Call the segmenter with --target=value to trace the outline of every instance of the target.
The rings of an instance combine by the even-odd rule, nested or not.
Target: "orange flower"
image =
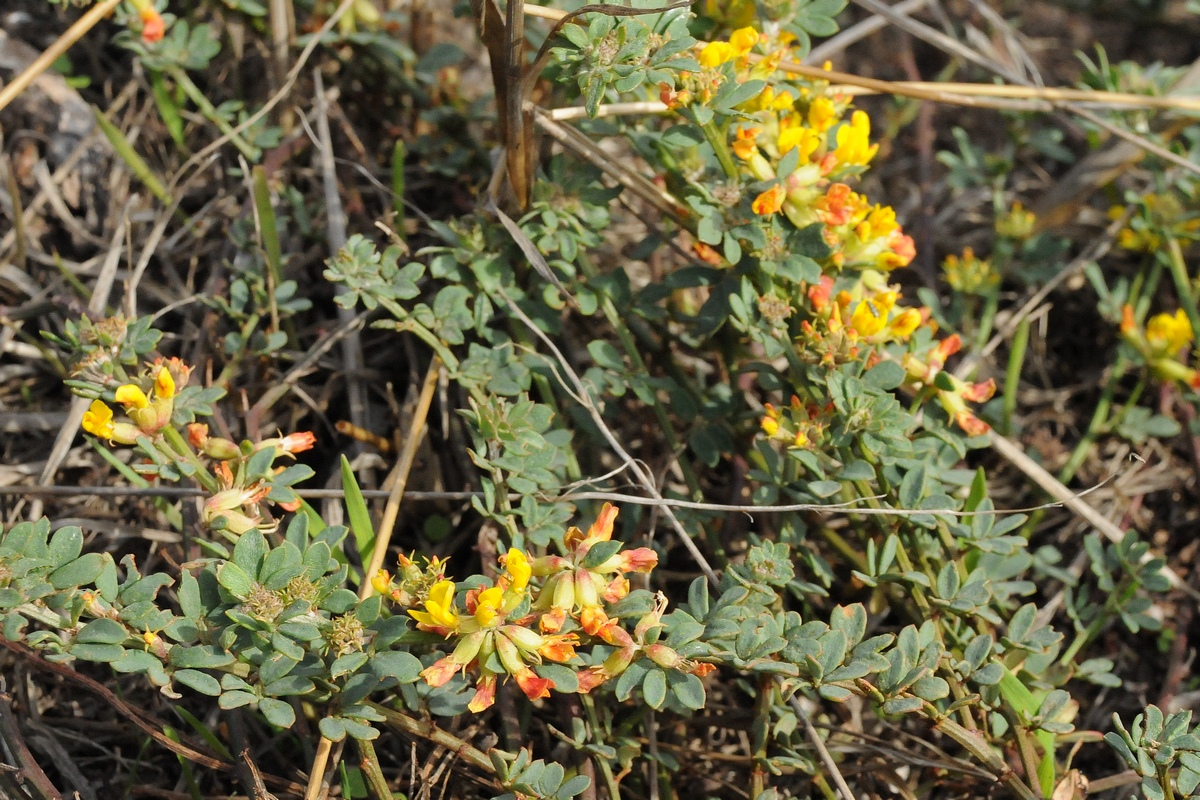
[[[732,149],[737,156],[744,160],[749,160],[757,151],[756,139],[761,132],[761,128],[755,127],[746,127],[739,125],[735,135],[735,140],[732,145]]]
[[[142,39],[147,43],[155,43],[161,40],[165,33],[165,22],[162,17],[154,7],[147,5],[138,12],[142,22]]]
[[[758,216],[768,216],[779,212],[782,208],[786,193],[782,185],[778,184],[759,194],[752,204],[752,209]]]

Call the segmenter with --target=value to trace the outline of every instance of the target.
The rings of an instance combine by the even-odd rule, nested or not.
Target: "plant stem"
[[[758,694],[756,702],[754,731],[755,735],[753,761],[751,775],[750,798],[756,798],[766,789],[766,775],[763,763],[767,757],[767,748],[774,683],[768,675],[760,675],[758,683]]]
[[[713,149],[720,164],[728,179],[735,181],[739,179],[738,168],[728,147],[725,137],[717,127],[712,120],[701,126],[703,132],[707,141]]]
[[[376,800],[392,800],[392,793],[383,774],[376,752],[371,741],[355,739],[355,743],[361,756],[360,767],[363,773],[368,789]]]
[[[229,139],[248,161],[257,162],[262,152],[257,148],[249,144],[240,136],[235,133],[233,127],[226,121],[185,71],[177,66],[168,66],[166,70],[205,117],[211,121]]]
[[[1184,310],[1196,335],[1200,335],[1200,310],[1197,306],[1197,299],[1193,290],[1186,268],[1181,247],[1177,239],[1173,236],[1168,239],[1169,257],[1168,265],[1174,282],[1180,305]]]
[[[243,355],[249,344],[249,339],[260,321],[260,316],[256,314],[251,314],[239,330],[242,346],[233,356],[223,369],[214,382],[214,386],[219,386],[228,390],[231,382],[241,363]]]
[[[421,721],[377,703],[370,703],[371,707],[385,718],[385,722],[391,727],[408,734],[420,737],[446,749],[473,766],[491,775],[495,775],[495,767],[487,755],[463,740],[431,723]]]
[[[180,432],[173,425],[169,424],[162,429],[163,436],[167,443],[174,452],[192,466],[195,470],[194,477],[208,492],[218,492],[219,486],[202,461],[198,458]]]
[[[1025,317],[1020,322],[1013,338],[1006,370],[1003,398],[1002,415],[1002,425],[1005,435],[1012,435],[1012,420],[1015,412],[1022,369],[1026,354],[1031,326],[1029,319]]]
[[[106,462],[135,486],[141,488],[150,488],[150,483],[145,478],[137,473],[126,463],[118,458],[106,447],[99,440],[89,437],[88,438],[93,448]],[[157,496],[154,500],[155,505],[166,517],[168,522],[177,530],[183,530],[183,520],[180,511],[165,498]]]
[[[996,778],[1005,784],[1021,800],[1038,800],[1038,795],[1023,781],[1013,771],[982,737],[978,732],[973,733],[947,717],[942,717],[935,723],[934,728],[948,736],[965,749],[981,763],[995,774]],[[939,716],[936,709],[932,710],[935,717]]]
[[[610,800],[620,800],[620,789],[610,764],[606,759],[597,755],[592,758],[603,778]],[[592,697],[588,695],[579,695],[592,735],[593,740],[599,740],[601,728]],[[656,776],[658,767],[656,762],[653,767]]]

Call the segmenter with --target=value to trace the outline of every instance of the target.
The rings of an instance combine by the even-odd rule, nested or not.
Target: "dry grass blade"
[[[1125,539],[1125,532],[1089,505],[1023,452],[1019,446],[993,431],[989,433],[990,446],[1000,455],[1016,467],[1047,493],[1086,521],[1106,538],[1115,543]],[[1200,593],[1183,580],[1168,566],[1164,565],[1162,572],[1173,588],[1180,590],[1194,600],[1200,600]],[[1148,553],[1145,560],[1152,558]]]
[[[60,676],[71,684],[76,684],[99,696],[118,713],[163,747],[195,764],[223,772],[231,772],[234,768],[234,764],[167,736],[161,731],[161,723],[151,718],[135,706],[118,697],[104,685],[85,675],[80,674],[67,666],[48,661],[21,643],[12,642],[0,637],[0,645],[32,665]],[[265,782],[279,789],[298,794],[302,792],[305,787],[272,775],[263,776]]]
[[[373,592],[372,579],[383,565],[417,450],[426,432],[426,423],[442,367],[442,361],[435,355],[430,363],[402,452],[386,481],[391,486],[383,515],[378,527],[372,555],[359,590],[360,600],[367,597]]]
[[[334,160],[326,99],[321,71],[316,69],[314,75],[318,156],[325,201],[330,256],[335,258],[347,241],[347,219],[340,195]],[[347,333],[341,340],[342,368],[347,387],[350,420],[356,427],[367,428],[369,419],[368,397],[363,375],[364,358],[361,337],[357,328],[348,327]],[[349,326],[355,317],[354,309],[340,306],[337,311],[339,325]],[[357,442],[354,446],[356,452],[360,449]]]
[[[1079,161],[1033,206],[1038,230],[1053,229],[1074,219],[1080,207],[1098,190],[1141,161],[1146,151],[1135,143],[1123,140],[1114,140]],[[1200,108],[1200,99],[1177,95],[1194,90],[1200,83],[1200,61],[1196,61],[1171,89],[1168,96],[1154,99],[1163,102],[1167,108],[1186,109]],[[1193,119],[1185,118],[1172,121],[1162,126],[1159,136],[1165,141],[1173,139],[1188,125],[1193,123]]]
[[[690,214],[683,204],[666,191],[610,156],[584,135],[571,127],[557,124],[544,113],[539,112],[535,116],[536,124],[562,145],[589,161],[606,175],[624,186],[644,201],[681,225],[688,226]]]
[[[115,280],[117,269],[122,253],[122,245],[128,233],[129,212],[135,201],[135,197],[130,199],[122,216],[124,223],[116,227],[105,259],[93,289],[93,293],[88,305],[88,312],[96,318],[104,315]],[[67,421],[57,435],[38,482],[43,485],[50,482],[65,458],[78,431],[90,401],[82,397],[74,397],[71,402]],[[42,502],[36,499],[30,506],[30,516],[35,519],[42,515]]]
[[[31,64],[8,84],[0,89],[0,111],[15,99],[39,75],[45,71],[77,41],[119,5],[122,0],[102,0],[85,13]]]

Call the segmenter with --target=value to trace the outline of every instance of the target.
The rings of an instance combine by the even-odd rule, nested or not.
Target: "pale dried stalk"
[[[77,41],[118,5],[121,0],[103,0],[84,14],[48,48],[24,70],[0,91],[0,111],[4,108],[43,72],[47,69]]]

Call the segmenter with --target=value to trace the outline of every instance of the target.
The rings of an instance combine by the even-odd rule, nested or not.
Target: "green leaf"
[[[272,698],[263,698],[259,703],[259,710],[269,723],[277,727],[286,729],[291,727],[296,720],[294,709],[290,703]]]
[[[76,637],[76,642],[83,644],[122,644],[128,637],[128,633],[123,625],[115,620],[104,618],[100,618],[87,623],[79,632]]]
[[[253,589],[254,581],[237,563],[230,561],[219,564],[216,571],[218,583],[237,599],[245,600]]]
[[[393,678],[403,685],[416,682],[423,667],[419,659],[410,653],[402,651],[377,652],[369,661],[369,667],[372,673],[380,679]]]
[[[585,775],[577,775],[562,784],[554,794],[555,800],[565,800],[581,794],[591,785],[591,781],[589,777]]]
[[[666,700],[667,690],[667,683],[666,674],[663,670],[655,668],[649,671],[642,685],[643,696],[647,705],[655,709],[661,709]]]
[[[203,694],[216,697],[221,695],[221,688],[217,679],[207,673],[192,669],[181,669],[174,673],[174,680],[187,686]]]
[[[880,362],[869,370],[863,376],[863,380],[869,385],[885,390],[889,390],[899,387],[903,382],[906,376],[904,368],[895,361],[886,360]]]
[[[77,558],[82,551],[83,537],[81,529],[76,526],[65,526],[54,533],[49,543],[48,555],[54,567],[59,567]]]
[[[330,666],[330,673],[331,677],[336,678],[355,672],[367,663],[369,657],[366,653],[360,652],[354,652],[337,657]]]
[[[370,564],[376,536],[371,523],[369,511],[347,458],[343,455],[341,461],[342,486],[345,496],[345,503],[350,526],[361,561],[365,565]]]
[[[197,645],[185,647],[177,645],[171,648],[168,654],[168,660],[173,666],[183,669],[221,668],[233,663],[235,659],[233,655],[215,646],[207,645]]]
[[[667,675],[667,680],[672,693],[681,705],[692,710],[699,710],[705,707],[706,695],[703,683],[696,675],[673,671]]]
[[[218,707],[224,710],[229,710],[246,706],[258,700],[255,695],[245,691],[235,690],[223,692],[218,701]]]
[[[343,719],[336,717],[325,717],[320,720],[318,727],[322,736],[331,741],[336,742],[343,740],[346,735],[346,727]]]
[[[948,683],[942,678],[935,676],[926,676],[916,681],[912,687],[912,692],[919,697],[925,700],[932,701],[939,700],[949,696],[950,690]]]
[[[73,561],[61,566],[50,574],[48,579],[52,587],[57,590],[61,590],[78,587],[92,583],[99,577],[106,563],[104,557],[98,553],[88,553]]]
[[[125,650],[120,645],[112,644],[77,644],[69,648],[69,653],[78,659],[103,663],[116,661],[123,657]]]
[[[611,540],[597,542],[593,544],[584,558],[581,565],[584,570],[592,570],[603,564],[622,549],[623,543],[619,541]]]
[[[231,560],[249,576],[257,579],[267,551],[267,543],[262,533],[256,529],[252,529],[240,536],[233,549]]]
[[[205,612],[202,604],[198,580],[186,569],[181,571],[179,593],[180,608],[184,616],[192,620],[199,620]]]
[[[142,650],[126,650],[121,658],[111,663],[112,670],[122,673],[147,673],[156,668],[161,669],[162,665],[158,658],[150,653]]]
[[[914,712],[923,707],[924,701],[918,697],[904,697],[902,698],[894,698],[885,702],[882,707],[884,712],[888,714],[897,715]]]

